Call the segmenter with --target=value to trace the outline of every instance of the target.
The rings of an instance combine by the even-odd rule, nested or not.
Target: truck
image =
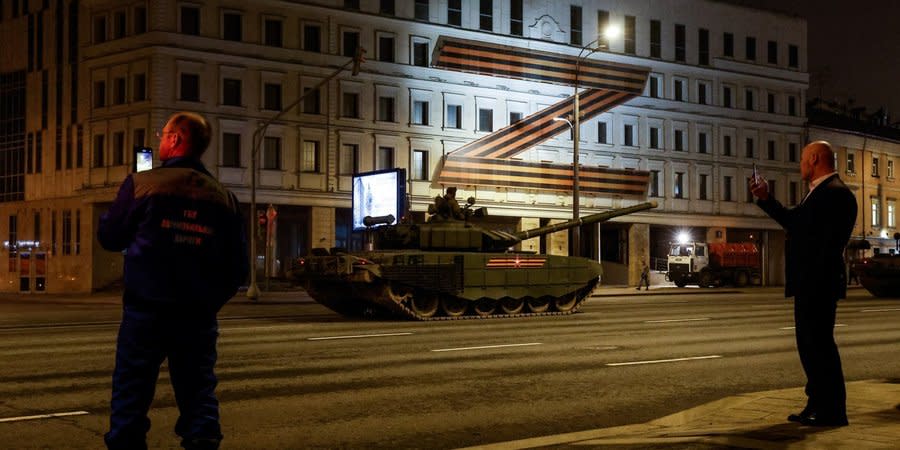
[[[728,284],[741,287],[751,284],[757,285],[761,284],[761,261],[759,249],[755,243],[751,242],[728,243],[724,242],[707,243],[703,242],[689,242],[685,243],[672,243],[668,257],[668,267],[666,278],[680,288],[690,284],[702,287],[713,287]]]

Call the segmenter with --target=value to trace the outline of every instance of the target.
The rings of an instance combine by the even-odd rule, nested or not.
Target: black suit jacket
[[[846,274],[843,253],[856,221],[857,213],[857,203],[854,195],[836,174],[822,181],[803,202],[792,208],[786,208],[771,195],[767,201],[757,200],[757,204],[786,230],[785,256],[786,272],[785,296],[820,296],[835,299],[845,298],[846,294]]]

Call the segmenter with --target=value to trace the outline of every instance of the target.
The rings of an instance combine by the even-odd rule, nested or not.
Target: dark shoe
[[[817,413],[813,413],[801,419],[800,423],[807,426],[828,427],[840,427],[850,425],[846,417],[847,416],[834,416],[822,415]]]
[[[787,418],[788,421],[793,422],[802,423],[803,420],[810,416],[814,414],[811,408],[807,406],[801,412],[794,414],[790,414]]]

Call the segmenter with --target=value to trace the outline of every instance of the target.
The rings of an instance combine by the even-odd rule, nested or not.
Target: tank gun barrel
[[[651,209],[657,207],[657,203],[654,201],[637,204],[630,207],[615,209],[608,211],[594,214],[560,223],[537,228],[529,230],[520,231],[513,234],[517,239],[522,240],[544,235],[571,228],[578,226],[604,222],[616,217]]]

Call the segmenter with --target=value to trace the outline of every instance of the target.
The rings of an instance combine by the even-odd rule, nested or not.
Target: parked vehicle
[[[689,284],[705,287],[713,287],[728,284],[741,287],[751,284],[757,285],[761,283],[761,260],[759,250],[753,242],[734,243],[716,242],[717,243],[691,242],[689,243],[672,243],[668,257],[668,271],[666,275],[666,279],[673,282],[679,287],[683,287]]]
[[[900,255],[882,254],[877,254],[871,257],[859,260],[851,264],[851,271],[855,272],[859,283],[871,293],[874,297],[900,297]]]

